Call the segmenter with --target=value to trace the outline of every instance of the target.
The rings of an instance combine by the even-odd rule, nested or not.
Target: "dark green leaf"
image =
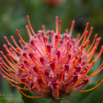
[[[50,103],[51,99],[47,99],[43,98],[35,99],[28,98],[22,95],[22,100],[23,98],[24,103],[30,103],[28,102],[33,103]],[[35,95],[34,95],[30,92],[26,91],[22,91],[27,95],[32,96],[37,96]]]
[[[89,94],[85,99],[80,102],[77,103],[103,103],[103,84],[101,84],[101,85]]]

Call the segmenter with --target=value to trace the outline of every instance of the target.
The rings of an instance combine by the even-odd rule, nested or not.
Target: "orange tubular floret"
[[[1,62],[0,64],[8,73],[8,70]],[[14,73],[15,73],[15,72],[14,71]]]
[[[80,37],[80,33],[78,33],[77,36],[77,41],[78,41]]]
[[[89,73],[93,66],[95,62],[94,60],[91,64],[91,65],[87,72],[84,71],[83,74],[77,82],[72,86],[66,89],[66,90],[70,90],[72,88],[76,86],[80,83],[84,76],[85,76]]]
[[[43,36],[43,39],[45,46],[46,51],[49,61],[51,61],[51,59],[47,49],[45,38],[45,36]]]
[[[48,93],[50,91],[42,89],[38,86],[37,86],[32,77],[31,76],[30,80],[32,81],[36,88],[42,92]]]
[[[42,56],[43,56],[43,52],[40,51],[40,48],[39,50],[37,46],[39,45],[36,46],[35,44],[34,46],[36,49],[35,55],[39,56],[38,55],[38,54]],[[44,51],[43,48],[42,50]]]
[[[68,34],[69,30],[67,29],[65,29],[65,33]]]
[[[12,78],[13,77],[0,67],[1,71],[3,72],[2,74],[5,75],[3,74],[4,72],[8,77],[9,76],[9,77],[6,78],[8,78],[8,79],[13,81],[13,80],[9,78],[10,77]],[[4,68],[5,70],[5,67]],[[15,80],[15,82],[16,82],[16,81]]]
[[[20,35],[18,30],[16,30],[17,33],[22,42],[26,45],[24,46],[27,46],[28,49],[32,51],[32,50],[25,42],[22,38],[21,35]]]
[[[15,49],[18,51],[19,55],[21,55],[25,61],[26,60],[29,64],[33,65],[33,63],[32,63],[25,58],[22,54],[18,48]]]
[[[23,63],[21,63],[22,66],[26,74],[30,77],[32,77],[28,72],[25,67]],[[30,73],[33,73],[34,76],[38,76],[32,72]]]
[[[64,68],[62,71],[61,81],[60,79],[59,87],[61,87],[63,81],[64,73]]]
[[[54,64],[55,70],[55,78],[54,78],[56,81],[57,77],[57,71],[56,64],[56,60],[55,62],[56,57],[53,57]]]
[[[82,45],[79,49],[70,59],[72,59],[80,52]],[[71,51],[71,50],[70,49],[70,51]]]
[[[72,74],[73,70],[75,66],[78,62],[82,54],[83,46],[81,46],[81,51],[77,60],[78,61],[73,61],[73,65],[70,73],[67,78],[68,80],[69,78]]]
[[[37,37],[37,41],[41,48],[42,54],[41,54],[39,49],[38,49],[36,45],[35,46],[38,50],[38,51],[42,56],[44,52],[45,54],[43,55],[47,54],[45,52],[45,47],[44,49],[43,42],[44,44],[43,40],[40,41]]]
[[[28,72],[25,67],[23,63],[21,63],[22,66],[26,74],[30,77],[32,77]],[[33,73],[34,76],[38,76],[32,72],[30,73]]]
[[[67,79],[69,79],[69,78],[72,74],[74,69],[75,63],[75,59],[73,62],[73,65],[71,69],[69,74],[68,75]]]
[[[67,50],[66,55],[63,61],[64,64],[66,60],[68,55],[69,49],[69,40],[67,43]]]
[[[19,69],[23,71],[25,71],[17,65],[12,59],[8,53],[7,55],[13,64]]]
[[[58,16],[55,17],[56,25],[56,34],[58,34]]]
[[[45,96],[29,96],[22,92],[21,88],[18,88],[18,89],[22,95],[23,94],[25,97],[32,98],[43,98]]]
[[[46,36],[46,34],[45,25],[42,25],[43,33],[44,31],[44,36]]]
[[[17,84],[18,84],[20,83],[16,81],[12,79],[11,79],[3,74],[1,71],[0,73],[3,77],[4,79],[4,77],[13,82]],[[1,68],[0,67],[0,69],[1,69]]]
[[[81,69],[82,70],[92,59],[97,49],[95,49],[89,60],[87,62]],[[95,59],[94,61],[96,62]]]
[[[4,36],[4,38],[6,41],[10,46],[13,50],[17,52],[15,48],[9,41],[7,38],[7,37]],[[6,45],[6,44],[5,43],[5,45]]]
[[[93,47],[92,48],[92,49],[89,54],[92,54],[93,50],[98,47],[98,45],[101,39],[101,37],[99,38],[97,38],[95,43]]]
[[[73,91],[70,93],[77,93],[88,92],[93,90],[99,86],[103,81],[103,80],[102,78],[101,82],[94,87],[90,89],[81,91]]]
[[[15,55],[12,54],[8,48],[6,44],[4,44],[3,47],[12,58],[18,62],[19,62],[19,60],[18,55],[16,58]]]
[[[22,81],[15,77],[17,75],[14,75],[9,69],[8,72],[12,75],[12,79],[13,78],[19,82],[25,85],[30,85]]]
[[[33,58],[33,53],[31,53],[31,58],[37,67],[39,70],[40,68],[38,64],[37,64],[34,57]]]
[[[21,40],[19,38],[19,43],[22,49],[24,48],[24,46]]]
[[[72,20],[72,23],[69,34],[73,35],[72,34],[75,22],[75,20]]]
[[[97,61],[99,59],[103,52],[103,46],[102,44],[101,49],[98,55],[94,60]]]
[[[18,56],[15,56],[10,50],[5,43],[4,45],[3,43],[3,48],[5,49],[7,53],[11,55],[13,57],[15,57],[15,59],[18,59]],[[17,50],[16,52],[18,52]]]
[[[42,71],[43,70],[39,69],[39,72],[42,80],[46,87],[48,85],[45,81],[42,75]]]
[[[18,44],[17,43],[13,36],[11,36],[11,38],[16,47],[20,49],[21,52],[22,50]]]
[[[30,77],[32,77],[28,72],[25,67],[23,63],[21,63],[22,66],[26,74]]]
[[[5,66],[10,70],[15,73],[16,73],[16,69],[9,67],[2,59],[1,57],[0,59],[1,61],[4,65]]]
[[[94,61],[92,61],[90,68],[88,70],[84,75],[85,76],[90,72],[92,68],[95,63],[95,59]]]
[[[9,65],[14,69],[12,70],[16,70],[16,68],[14,67],[16,67],[13,63],[9,61],[5,55],[2,53],[4,52],[0,52]],[[5,62],[5,64],[6,64],[6,63]]]
[[[76,44],[77,46],[79,42],[80,44],[80,42],[84,36],[87,30],[89,23],[89,21],[86,25],[85,29],[81,37],[77,42]]]
[[[19,57],[18,56],[17,52],[16,52],[10,47],[9,46],[9,50],[15,57]]]
[[[27,24],[26,26],[26,30],[27,28],[28,35],[31,40],[32,36],[32,35],[28,26]]]
[[[100,72],[103,68],[102,66],[103,64],[103,60],[100,66],[95,72],[90,75],[89,74],[89,78],[90,78],[94,76]]]
[[[30,91],[32,90],[30,89],[22,88],[12,83],[4,76],[2,77],[8,81],[6,82],[8,82],[13,86],[17,88],[19,88],[23,90]]]
[[[64,64],[66,60],[68,55],[69,49],[69,40],[67,43],[67,50],[66,55],[63,61],[59,67],[58,71],[59,70],[60,70],[63,64],[63,62]]]
[[[93,46],[93,44],[94,44],[98,34],[96,34],[92,43],[87,51],[83,56],[85,56],[88,52],[89,54],[89,52]]]
[[[24,66],[23,62],[21,65],[22,65],[25,71],[30,78],[33,83],[37,89],[41,91],[42,92],[47,92],[47,91],[40,88],[39,88],[33,80],[33,78],[28,72]]]
[[[85,44],[84,45],[87,43],[90,37],[93,30],[93,27],[91,27],[90,30],[88,37],[86,40]]]
[[[27,17],[27,18],[29,26],[33,34],[34,36],[35,34],[35,33],[31,25],[28,14]]]
[[[91,40],[88,40],[85,47],[85,51],[87,51],[90,41]],[[83,54],[83,56],[84,56],[84,55]]]
[[[57,92],[57,98],[55,99],[59,99],[59,86],[58,85],[56,86]]]
[[[101,70],[102,72],[103,67],[101,68],[94,74],[91,76],[94,76],[100,72]]]
[[[8,60],[6,56],[5,55],[5,59],[10,66],[9,67],[6,63],[5,64],[3,60],[2,63],[10,70],[14,72],[18,71],[17,70],[17,69],[13,63]],[[12,69],[11,70],[11,68],[12,68]]]
[[[82,45],[84,46],[86,39],[87,39],[88,31],[87,31],[83,40],[81,44]]]
[[[77,60],[76,61],[74,66],[76,66],[76,65],[80,59],[81,55],[82,55],[82,51],[84,46],[81,46],[81,51]]]
[[[86,56],[87,61],[90,57],[94,56],[95,53],[97,49],[97,47],[96,47],[94,48],[93,48],[92,52]]]
[[[82,53],[83,47],[82,45],[81,47],[81,51],[79,55],[79,57],[77,61],[74,60],[73,63],[73,65],[71,69],[70,73],[67,78],[68,80],[69,78],[72,74],[75,66],[78,62]]]
[[[74,85],[70,87],[65,89],[66,90],[70,90],[72,88],[77,86],[80,82],[84,76],[85,72],[86,71],[84,71],[82,76],[80,78]]]
[[[58,45],[59,41],[60,33],[62,21],[60,19],[59,25],[60,23],[59,28],[59,30],[58,37],[56,45],[56,51],[58,49]]]

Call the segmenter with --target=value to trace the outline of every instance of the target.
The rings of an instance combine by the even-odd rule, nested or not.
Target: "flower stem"
[[[55,99],[57,100],[52,100],[52,102],[50,103],[61,103],[61,99]]]

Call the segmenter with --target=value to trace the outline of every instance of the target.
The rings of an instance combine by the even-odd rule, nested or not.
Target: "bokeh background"
[[[66,28],[70,28],[71,22],[74,19],[76,21],[73,33],[73,37],[76,37],[77,32],[82,34],[85,27],[85,25],[88,21],[90,23],[89,27],[89,29],[92,25],[94,28],[91,38],[90,38],[92,42],[93,39],[95,34],[98,33],[98,37],[100,37],[102,38],[98,47],[97,51],[98,53],[102,44],[103,46],[103,0],[50,0],[52,2],[49,2],[49,0],[1,0],[0,1],[0,50],[3,50],[5,54],[5,52],[2,46],[5,42],[6,43],[4,39],[2,38],[6,35],[11,42],[12,43],[10,36],[11,35],[13,35],[18,42],[18,40],[19,38],[15,31],[17,28],[25,41],[28,41],[28,37],[27,32],[25,26],[27,24],[26,15],[29,15],[31,23],[35,31],[36,32],[41,29],[42,24],[45,24],[47,30],[51,30],[51,29],[55,30],[55,16],[57,15],[59,16],[59,20],[62,20],[62,26],[61,33],[64,33]],[[23,101],[21,98],[21,96],[17,89],[13,88],[0,76],[0,103],[23,103]],[[103,101],[98,95],[102,95],[103,98],[103,85],[96,89],[95,91],[78,95],[74,95],[70,97],[66,98],[67,101],[63,100],[63,102],[71,103],[83,103],[87,102],[90,103],[94,100],[94,102],[92,103],[102,103]],[[99,78],[98,79],[92,80],[94,81],[85,88],[87,88],[91,87],[98,83],[99,79],[102,78],[102,72],[95,78]],[[98,62],[95,66],[96,70],[97,69],[103,59],[103,54],[102,56],[98,61]],[[35,103],[39,103],[40,101],[37,99],[35,99]],[[48,99],[47,101],[46,99],[45,102],[49,103]],[[96,96],[96,99],[93,99],[95,98]]]

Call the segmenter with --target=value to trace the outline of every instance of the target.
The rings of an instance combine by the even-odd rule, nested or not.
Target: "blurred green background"
[[[98,33],[98,37],[101,37],[102,39],[98,47],[98,52],[100,49],[101,45],[103,45],[103,0],[65,0],[65,2],[61,4],[57,5],[51,5],[47,3],[46,3],[42,0],[0,0],[0,50],[2,50],[4,51],[2,46],[5,41],[2,37],[7,36],[10,41],[12,42],[10,38],[10,35],[12,35],[18,40],[19,38],[15,31],[17,28],[25,41],[28,41],[28,37],[27,32],[25,26],[27,24],[26,15],[29,15],[31,23],[36,33],[37,33],[37,31],[41,29],[41,25],[44,24],[45,24],[47,30],[51,30],[54,29],[55,31],[55,16],[57,15],[59,16],[59,20],[62,20],[62,26],[61,33],[64,33],[66,28],[70,28],[71,22],[73,19],[77,21],[76,22],[73,33],[73,37],[76,37],[76,34],[79,33],[83,34],[82,33],[85,27],[85,25],[88,21],[90,23],[89,27],[89,29],[92,25],[94,28],[91,38],[91,42],[92,41],[95,34]],[[0,103],[21,103],[23,102],[19,93],[16,89],[11,89],[10,85],[0,76]],[[84,96],[81,100],[80,96],[78,100],[79,101],[82,100],[82,102],[79,103],[84,103],[82,99],[83,99],[84,97],[88,99],[89,98],[90,99],[88,103],[93,99],[91,95],[93,95],[93,93],[88,97],[86,93]],[[78,103],[77,101],[72,98],[78,97],[76,96],[72,96],[71,100],[70,98],[68,99],[72,101],[68,103]],[[102,59],[100,58],[97,65],[99,65],[95,68],[97,69],[103,59],[103,55],[102,54]],[[93,85],[99,81],[95,81],[91,84]],[[98,103],[102,103],[100,98],[101,102],[100,100]],[[101,92],[101,86],[99,89],[100,89]],[[37,101],[34,102],[37,103]]]

